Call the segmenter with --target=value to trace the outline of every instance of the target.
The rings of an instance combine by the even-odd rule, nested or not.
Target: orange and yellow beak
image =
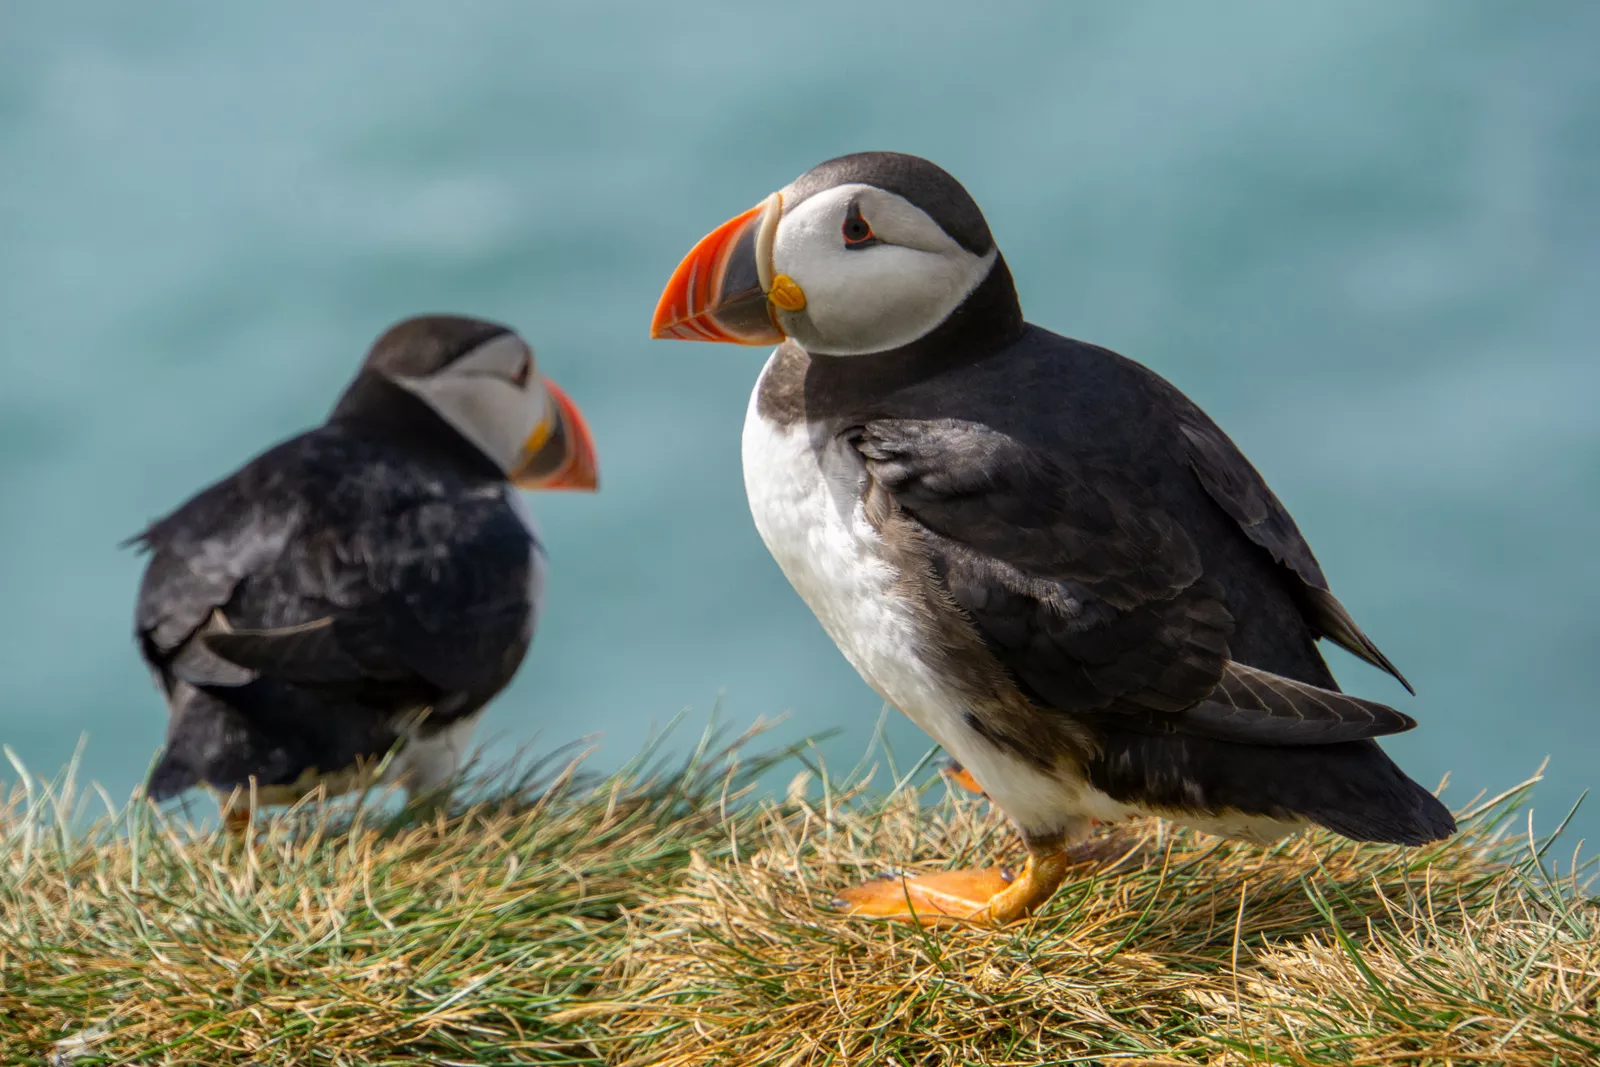
[[[764,346],[784,341],[786,334],[776,318],[776,310],[799,311],[805,307],[804,293],[792,279],[773,271],[773,242],[782,213],[782,196],[775,192],[758,205],[723,224],[701,239],[677,267],[658,303],[651,325],[652,338],[709,341]]]
[[[509,479],[520,488],[534,490],[563,489],[593,491],[598,488],[598,470],[592,435],[580,410],[567,394],[551,380],[544,378],[543,383],[552,410],[536,427],[523,446],[521,462]]]

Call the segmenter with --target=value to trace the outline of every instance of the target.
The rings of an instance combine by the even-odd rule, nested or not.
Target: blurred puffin
[[[399,322],[380,337],[324,424],[274,447],[192,498],[132,540],[151,552],[135,608],[138,645],[170,705],[165,749],[147,780],[147,794],[158,802],[201,784],[224,796],[225,822],[237,831],[249,818],[251,792],[259,804],[289,804],[321,785],[330,795],[367,785],[386,754],[395,751],[383,776],[415,795],[435,796],[457,770],[482,708],[511,681],[529,646],[540,611],[546,564],[538,533],[515,488],[595,490],[597,475],[592,437],[576,405],[537,369],[531,346],[506,326],[470,318],[431,314]]]
[[[1390,707],[1341,694],[1314,641],[1325,637],[1406,682],[1339,603],[1291,516],[1227,435],[1175,387],[1135,361],[1025,323],[1009,270],[976,203],[951,175],[919,157],[875,151],[828,160],[700,240],[674,273],[655,312],[651,336],[777,346],[752,393],[743,435],[745,484],[756,527],[784,573],[864,680],[930,734],[1019,829],[1029,860],[1016,878],[992,868],[870,883],[847,891],[843,901],[858,914],[1015,920],[1045,902],[1063,879],[1071,846],[1095,822],[1152,813],[1223,836],[1267,843],[1315,823],[1352,839],[1419,845],[1453,833],[1452,814],[1392,762],[1372,738],[1413,728],[1415,721]]]

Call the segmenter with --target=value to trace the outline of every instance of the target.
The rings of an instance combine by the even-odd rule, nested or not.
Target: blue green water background
[[[125,797],[159,743],[164,713],[130,642],[130,608],[142,563],[117,542],[263,447],[320,419],[377,331],[409,312],[451,309],[504,319],[522,329],[593,421],[605,482],[601,495],[535,498],[554,566],[544,625],[525,668],[485,724],[498,753],[599,733],[598,766],[614,766],[681,708],[699,723],[718,699],[730,724],[789,712],[778,738],[842,727],[825,752],[847,766],[863,749],[882,705],[837,653],[762,549],[744,506],[737,442],[759,352],[648,341],[647,322],[661,285],[692,239],[827,156],[869,147],[931,156],[963,179],[985,208],[1034,321],[1137,357],[1176,382],[1224,424],[1295,513],[1343,601],[1419,687],[1418,698],[1334,649],[1333,666],[1349,689],[1405,707],[1423,726],[1387,745],[1427,784],[1451,772],[1450,801],[1509,785],[1553,757],[1538,809],[1546,827],[1600,774],[1600,702],[1595,695],[1600,516],[1600,4],[1409,2],[715,4],[476,2],[101,3],[0,5],[0,737],[35,771],[54,771],[86,732],[85,772]],[[890,730],[903,754],[927,744],[907,723]]]

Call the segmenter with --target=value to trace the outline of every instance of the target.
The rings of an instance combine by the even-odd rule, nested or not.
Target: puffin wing
[[[1314,631],[1389,674],[1414,694],[1411,684],[1357,624],[1344,606],[1334,597],[1308,543],[1285,508],[1262,477],[1221,428],[1179,392],[1167,384],[1169,401],[1178,414],[1182,454],[1176,458],[1190,467],[1209,496],[1236,522],[1243,533],[1298,579],[1298,597],[1302,613]]]
[[[135,610],[135,630],[143,657],[170,697],[176,677],[198,684],[242,684],[250,678],[210,655],[192,641],[199,632],[223,625],[219,612],[251,574],[275,564],[300,525],[299,509],[253,498],[236,476],[207,488],[124,544],[137,546],[152,554],[142,579]]]
[[[298,685],[310,686],[405,678],[406,673],[399,663],[385,664],[370,658],[364,663],[346,650],[335,627],[343,621],[349,627],[349,620],[330,615],[306,623],[275,628],[211,630],[203,635],[202,642],[210,652],[254,677],[263,676]]]
[[[1230,661],[1217,686],[1207,698],[1182,714],[1183,731],[1222,740],[1284,745],[1329,744],[1409,731],[1417,724],[1409,716],[1383,704],[1324,689]]]
[[[354,529],[345,536],[309,547],[315,558],[298,560],[301,571],[322,575],[332,609],[326,615],[295,625],[207,632],[202,639],[209,650],[229,662],[264,677],[308,687],[382,683],[420,684],[443,695],[497,689],[515,668],[526,648],[539,591],[534,582],[531,533],[498,495],[471,503],[425,504]]]
[[[1246,667],[1231,660],[1228,641],[1234,627],[1219,586],[1205,575],[1196,545],[1134,474],[1090,457],[1061,458],[1042,454],[980,424],[958,420],[871,419],[846,435],[864,459],[873,486],[868,497],[868,515],[883,528],[898,520],[908,523],[943,589],[972,622],[985,645],[1035,703],[1072,715],[1124,717],[1124,721],[1244,743],[1321,744],[1398,732],[1415,724],[1392,709]]]

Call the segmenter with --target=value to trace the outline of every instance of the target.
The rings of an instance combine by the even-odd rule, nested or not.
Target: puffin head
[[[333,411],[332,420],[386,424],[416,435],[429,429],[408,417],[419,401],[444,427],[471,445],[512,483],[524,489],[597,489],[598,480],[593,438],[579,409],[563,390],[538,370],[532,347],[509,327],[475,318],[445,315],[424,315],[403,320],[387,330],[370,348],[359,374]]]
[[[657,306],[651,328],[652,337],[768,345],[790,338],[811,354],[853,356],[896,350],[929,334],[946,322],[991,275],[1006,273],[982,211],[956,179],[928,160],[899,153],[865,152],[828,160],[703,237],[676,269]],[[1012,303],[1016,299],[1007,274],[1004,279]]]

